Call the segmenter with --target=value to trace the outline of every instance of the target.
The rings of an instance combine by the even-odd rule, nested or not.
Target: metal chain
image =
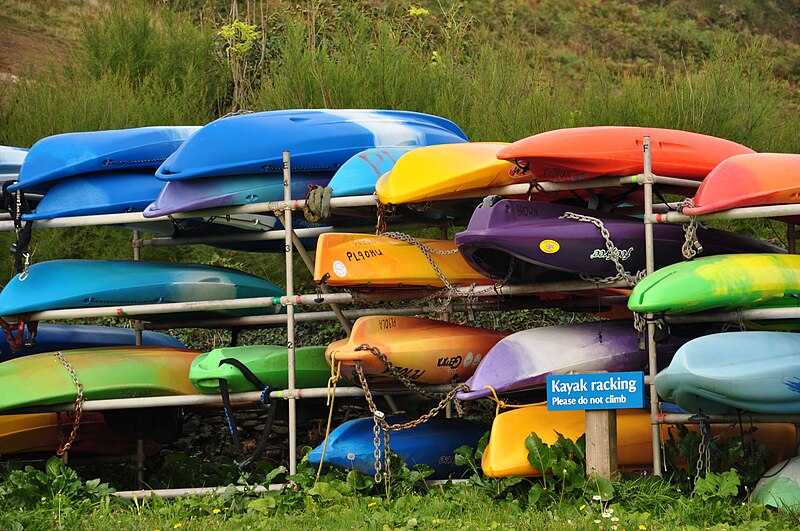
[[[391,375],[401,382],[405,386],[409,389],[427,398],[436,399],[444,395],[443,393],[432,393],[423,389],[415,384],[409,379],[400,373],[384,353],[382,353],[379,348],[364,343],[353,349],[356,351],[361,351],[368,350],[379,359],[381,360]]]
[[[633,287],[646,275],[646,271],[640,271],[633,275],[626,270],[620,259],[620,252],[611,239],[610,234],[600,219],[593,217],[584,215],[576,214],[572,212],[565,212],[559,219],[570,219],[593,224],[599,229],[600,233],[604,240],[608,256],[617,271],[617,275],[612,277],[597,278],[585,275],[580,275],[582,279],[602,283],[610,283],[619,280],[623,280]]]
[[[376,235],[381,235],[386,232],[387,228],[386,218],[388,206],[384,204],[377,200],[377,212],[376,231]]]
[[[697,237],[697,230],[699,226],[696,216],[690,216],[690,223],[682,225],[685,233],[685,240],[682,246],[682,254],[685,260],[692,260],[697,254],[702,252],[703,248]],[[677,206],[677,210],[680,212],[685,207],[694,207],[692,199],[688,198],[680,202]]]
[[[162,158],[148,159],[135,160],[127,161],[116,161],[108,159],[103,162],[104,166],[122,165],[144,164],[157,162],[162,163],[167,159],[163,156]]]
[[[374,444],[374,450],[373,454],[374,458],[374,466],[375,472],[374,479],[376,484],[381,483],[382,479],[381,472],[382,466],[381,462],[380,439],[381,425],[380,421],[385,419],[384,413],[380,411],[374,411],[373,416],[374,423],[373,432],[374,436],[373,440]]]
[[[698,459],[696,465],[695,483],[710,470],[711,462],[710,447],[711,443],[709,435],[709,424],[706,422],[701,422],[700,425],[701,440],[698,449]]]
[[[56,357],[68,371],[76,386],[77,390],[77,395],[75,400],[73,409],[75,417],[74,416],[73,427],[67,442],[60,447],[57,452],[57,456],[62,456],[70,449],[76,438],[83,411],[82,406],[84,399],[83,392],[83,388],[74,369],[60,351],[55,353]]]
[[[453,255],[459,252],[457,248],[447,251],[443,251],[435,249],[419,241],[413,237],[403,233],[395,232],[386,232],[381,235],[408,243],[417,247],[423,254],[439,278],[448,290],[454,290],[453,286],[450,284],[433,259],[431,254],[448,255]]]

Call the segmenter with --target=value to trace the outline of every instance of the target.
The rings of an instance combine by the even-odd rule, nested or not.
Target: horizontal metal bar
[[[253,231],[252,233],[211,236],[185,237],[158,237],[139,240],[138,243],[142,246],[149,246],[153,247],[208,244],[281,240],[285,239],[285,230],[279,229],[264,231]],[[333,227],[329,226],[323,227],[301,228],[294,229],[295,233],[301,238],[309,238],[337,230]],[[374,233],[374,227],[370,228]]]
[[[800,423],[800,415],[779,415],[743,412],[741,415],[709,415],[699,418],[694,414],[660,414],[655,423],[666,424],[678,424],[707,422],[711,423],[720,424],[730,423],[737,424],[741,422],[774,423]]]
[[[124,491],[118,491],[113,494],[114,496],[125,499],[141,499],[156,496],[163,499],[170,499],[188,495],[196,496],[217,495],[221,495],[233,487],[240,492],[245,492],[253,494],[262,494],[268,491],[278,491],[287,486],[291,488],[291,484],[269,484],[268,486],[258,485],[252,487],[241,485],[235,485],[212,487],[205,487],[185,488]],[[427,480],[425,481],[428,486],[435,486],[447,484],[448,482],[465,484],[470,481],[467,479],[452,479],[448,480]]]
[[[675,323],[680,324],[685,323],[708,322],[737,322],[740,320],[764,320],[795,319],[800,318],[800,307],[793,307],[791,308],[774,308],[746,309],[731,311],[717,311],[701,312],[684,315],[669,315],[665,316],[665,320],[669,323]]]
[[[706,220],[727,219],[744,219],[774,217],[791,216],[800,215],[800,204],[785,204],[781,205],[774,205],[751,207],[736,208],[697,216],[693,216],[700,221]],[[652,223],[685,223],[690,221],[694,217],[676,212],[668,212],[645,216],[645,222]]]
[[[94,400],[85,400],[81,408],[85,411],[104,411],[137,408],[150,408],[180,406],[188,407],[199,406],[222,405],[221,394],[197,394],[195,395],[180,395]],[[270,399],[309,399],[326,398],[329,392],[328,388],[318,388],[296,389],[293,394],[286,390],[278,390],[270,392]],[[14,414],[71,411],[75,408],[73,403],[51,405],[33,406],[2,411],[2,415]],[[259,404],[261,400],[261,391],[239,393],[230,393],[230,399],[233,404]],[[364,396],[363,390],[358,387],[337,387],[335,391],[335,397],[357,397]],[[388,390],[373,389],[372,394],[377,395],[390,395],[407,394],[411,391],[400,388]],[[451,390],[451,386],[438,385],[436,386],[421,386],[425,389],[435,393],[445,393]]]

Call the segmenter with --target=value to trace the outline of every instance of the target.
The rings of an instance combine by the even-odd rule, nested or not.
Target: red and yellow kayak
[[[698,215],[741,207],[796,203],[800,202],[800,154],[756,153],[734,156],[722,162],[709,173],[697,191],[693,199],[694,207],[684,207],[683,213],[689,215]]]
[[[0,455],[4,456],[22,454],[54,454],[63,442],[68,440],[73,427],[74,414],[69,413],[39,413],[35,414],[13,415],[0,415]],[[70,453],[106,455],[128,455],[136,452],[136,441],[127,438],[111,430],[106,424],[102,412],[84,412],[77,432],[77,436],[71,447]],[[154,451],[159,447],[149,442],[146,447],[148,451]]]
[[[327,233],[319,236],[316,252],[314,278],[318,283],[324,276],[326,285],[359,288],[377,288],[430,287],[441,288],[445,286],[422,251],[415,245],[386,236],[372,236],[363,234]],[[472,269],[458,252],[446,255],[430,253],[431,258],[451,285],[469,286],[473,284],[492,285],[493,281]],[[451,252],[458,249],[453,241],[441,240],[419,239],[420,243],[442,252]]]
[[[586,422],[584,411],[548,411],[545,405],[534,405],[529,407],[511,410],[500,414],[494,419],[488,444],[482,455],[482,469],[487,476],[495,478],[513,476],[541,476],[540,472],[531,466],[527,458],[528,451],[525,445],[526,438],[533,432],[549,445],[555,444],[559,432],[567,439],[575,440],[585,433]],[[618,465],[623,471],[652,468],[652,434],[649,409],[619,409],[617,414]],[[769,463],[776,463],[795,455],[797,430],[793,424],[757,424],[756,440],[767,447]],[[711,425],[714,436],[727,430],[726,438],[737,436],[740,430],[728,430],[728,425]],[[661,425],[661,436],[664,440],[669,438],[669,425]],[[689,430],[698,430],[697,425],[686,424]]]
[[[385,386],[398,386],[402,385],[391,375],[382,361],[369,350],[355,350],[359,346],[365,344],[379,349],[403,376],[416,383],[433,384],[444,384],[456,381],[464,381],[472,375],[481,360],[494,345],[509,333],[472,327],[424,318],[393,316],[369,316],[360,318],[354,323],[350,338],[331,343],[326,351],[326,359],[332,364],[342,361],[342,376],[351,381],[359,382],[354,370],[354,362],[360,362],[370,384]]]
[[[751,149],[731,141],[707,135],[677,130],[641,127],[597,126],[562,129],[540,133],[518,141],[502,149],[497,155],[499,159],[511,161],[527,166],[531,173],[526,176],[543,181],[560,182],[582,181],[600,176],[633,176],[643,172],[643,136],[651,136],[652,172],[658,175],[701,180],[722,161],[735,155],[755,153]]]

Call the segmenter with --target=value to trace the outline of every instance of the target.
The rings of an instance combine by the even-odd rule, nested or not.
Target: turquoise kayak
[[[261,297],[280,297],[285,292],[267,280],[233,269],[205,265],[167,262],[80,260],[54,260],[31,265],[27,278],[21,280],[19,274],[14,276],[0,293],[0,316],[13,316],[26,313],[55,309],[154,304]],[[225,314],[260,314],[273,311],[276,307],[214,312]],[[174,318],[175,314],[148,317],[148,320]],[[194,317],[209,312],[191,312]]]

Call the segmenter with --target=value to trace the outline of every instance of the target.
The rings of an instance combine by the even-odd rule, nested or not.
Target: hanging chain
[[[379,359],[381,360],[391,375],[402,383],[407,388],[427,398],[436,399],[444,395],[444,393],[432,393],[421,388],[399,372],[386,355],[381,352],[379,348],[364,343],[358,346],[353,350],[358,351],[363,351],[368,350]]]
[[[685,240],[682,246],[682,253],[685,260],[692,260],[697,254],[702,253],[703,248],[697,237],[697,230],[699,226],[699,223],[696,216],[690,216],[690,220],[688,224],[682,224],[685,234]],[[680,202],[677,206],[677,210],[680,212],[685,207],[694,207],[692,199],[688,198]]]
[[[611,283],[622,279],[632,287],[636,285],[646,274],[645,270],[640,271],[633,275],[626,270],[620,259],[620,252],[611,239],[610,234],[600,219],[594,217],[572,213],[573,212],[565,212],[559,219],[570,219],[593,224],[598,228],[605,243],[608,258],[613,264],[617,272],[616,276],[597,278],[586,275],[580,275],[582,279],[602,283]]]
[[[62,456],[70,449],[76,438],[83,411],[82,406],[84,401],[83,388],[74,369],[61,352],[56,352],[55,355],[69,373],[73,380],[77,389],[77,395],[75,400],[73,409],[75,417],[74,416],[73,427],[67,442],[60,447],[57,452],[57,456]]]
[[[709,424],[706,422],[701,422],[700,425],[701,440],[698,449],[698,459],[696,465],[695,483],[709,471],[711,467],[711,460],[710,449],[711,443],[709,429]]]
[[[375,472],[374,479],[376,484],[381,483],[382,479],[381,471],[382,467],[381,458],[380,441],[381,425],[381,421],[385,422],[385,416],[383,412],[376,410],[373,414],[374,425],[373,429],[374,439],[373,437],[374,447],[374,466]]]
[[[29,277],[30,260],[31,256],[29,252],[24,252],[23,255],[24,262],[23,265],[23,269],[20,273],[18,278],[20,282],[24,281]]]

